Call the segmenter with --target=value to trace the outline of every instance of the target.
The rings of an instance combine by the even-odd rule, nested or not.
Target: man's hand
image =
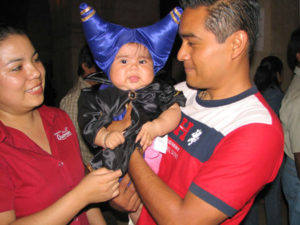
[[[141,203],[141,201],[135,189],[134,185],[131,181],[128,174],[126,174],[122,179],[119,186],[119,195],[111,200],[110,203],[111,207],[119,211],[126,212],[135,212],[139,207]]]

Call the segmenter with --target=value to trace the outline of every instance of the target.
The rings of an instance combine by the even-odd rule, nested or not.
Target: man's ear
[[[239,57],[240,55],[248,52],[249,43],[248,40],[248,36],[246,32],[242,30],[239,30],[232,34],[230,38],[231,39],[231,43],[232,59]]]

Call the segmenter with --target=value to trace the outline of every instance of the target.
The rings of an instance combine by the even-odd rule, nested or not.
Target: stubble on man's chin
[[[187,86],[191,89],[203,91],[204,90],[206,90],[206,88],[200,87],[195,86],[197,85],[192,84],[192,82],[188,82],[188,80],[186,80],[186,82]]]

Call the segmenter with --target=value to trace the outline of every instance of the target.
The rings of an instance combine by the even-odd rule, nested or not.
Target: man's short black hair
[[[211,31],[216,37],[219,43],[223,43],[230,35],[239,30],[243,30],[247,33],[249,40],[249,53],[253,53],[252,52],[254,48],[258,33],[259,4],[257,0],[179,0],[183,8],[195,8],[201,6],[207,7],[208,12],[205,24],[207,30]]]

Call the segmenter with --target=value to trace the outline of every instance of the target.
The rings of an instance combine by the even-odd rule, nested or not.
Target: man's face
[[[179,61],[183,61],[186,74],[186,80],[189,85],[196,88],[215,89],[222,87],[228,78],[227,74],[230,58],[230,45],[227,40],[223,43],[219,43],[213,33],[205,29],[205,21],[207,13],[206,8],[201,6],[196,8],[189,8],[185,9],[182,15],[181,21],[179,29],[179,33],[182,39],[182,45],[177,56]]]

